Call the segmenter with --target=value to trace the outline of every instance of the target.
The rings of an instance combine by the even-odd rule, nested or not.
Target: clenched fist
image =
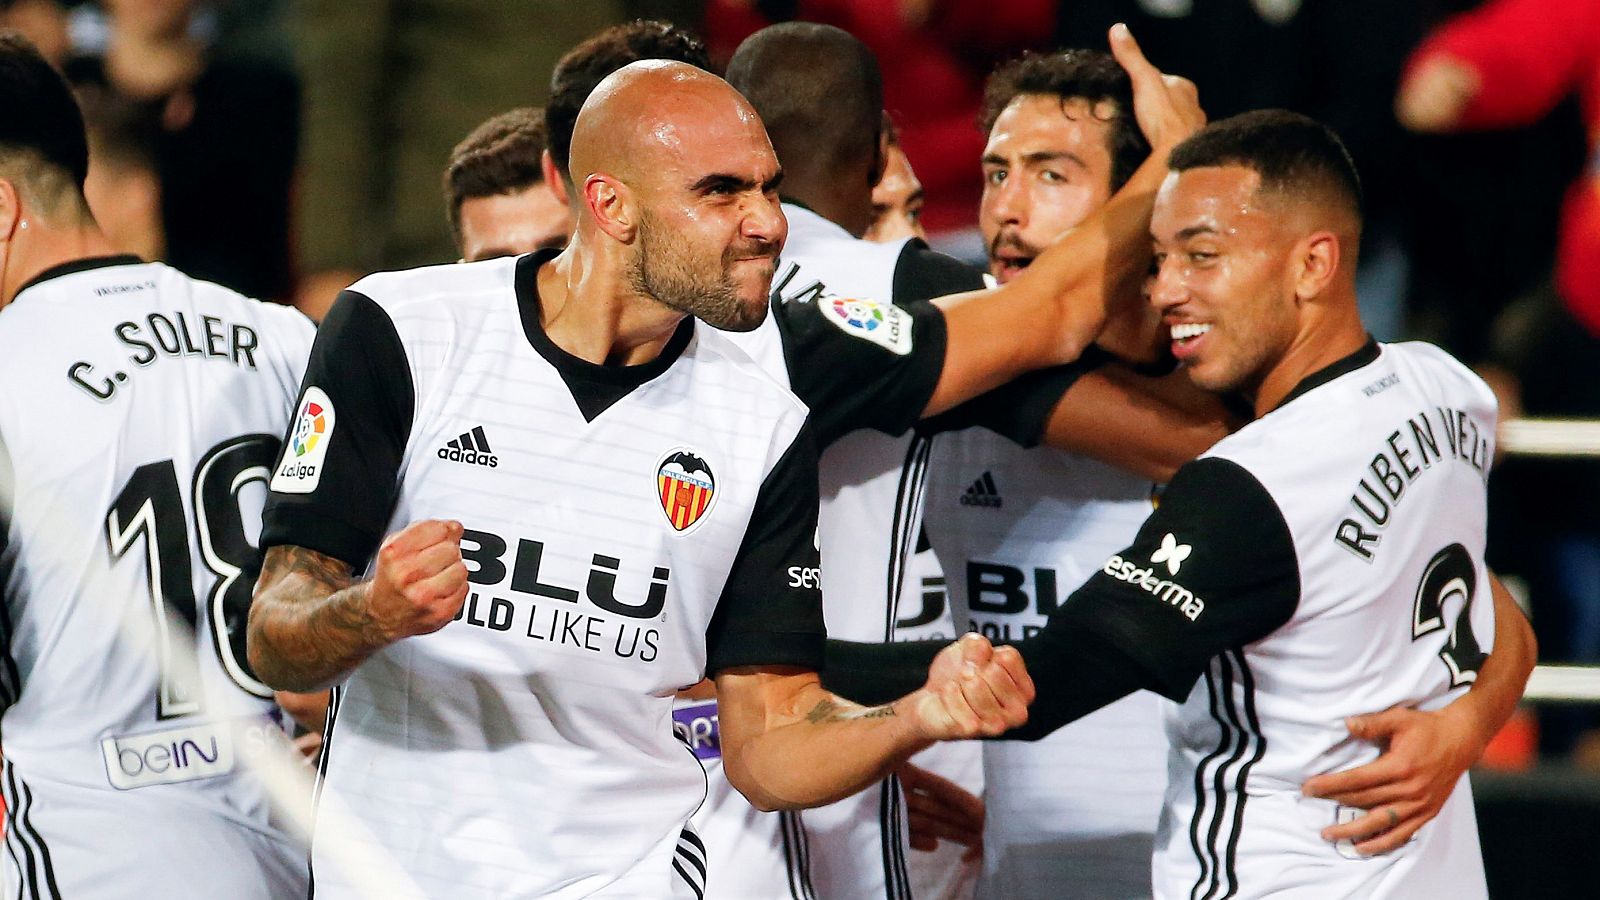
[[[967,634],[940,652],[931,666],[927,683],[909,698],[909,706],[922,737],[937,740],[948,740],[996,736],[1027,723],[1027,706],[1034,700],[1035,688],[1019,654],[1011,647],[996,648],[985,638],[976,634]]]
[[[1147,60],[1138,44],[1125,25],[1117,24],[1109,31],[1109,40],[1112,54],[1129,76],[1132,85],[1134,114],[1138,124],[1155,153],[1163,157],[1171,149],[1205,125],[1206,116],[1198,101],[1198,91],[1194,83],[1183,77],[1163,73]]]
[[[455,521],[424,520],[413,523],[385,539],[378,552],[376,570],[368,592],[368,613],[389,642],[437,631],[453,619],[468,596],[468,572],[461,554],[462,523]]]

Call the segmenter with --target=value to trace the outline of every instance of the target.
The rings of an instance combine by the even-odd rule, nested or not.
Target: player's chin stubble
[[[633,261],[630,277],[634,290],[667,306],[698,318],[715,328],[732,331],[750,331],[759,326],[766,316],[767,304],[764,290],[760,301],[747,304],[742,301],[731,272],[733,247],[724,252],[715,277],[707,277],[692,267],[693,251],[688,242],[670,230],[662,227],[647,216],[641,224],[639,250]],[[764,282],[770,284],[771,271]]]

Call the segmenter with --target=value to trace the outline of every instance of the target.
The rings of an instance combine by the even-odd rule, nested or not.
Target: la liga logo
[[[328,424],[324,406],[314,400],[307,399],[297,419],[295,430],[291,439],[291,445],[296,457],[302,457],[314,450],[326,434]]]
[[[321,389],[313,386],[307,388],[301,402],[285,448],[274,472],[270,486],[273,491],[304,494],[313,491],[319,484],[328,448],[336,426],[336,414],[332,403]]]
[[[868,332],[874,331],[883,325],[885,316],[879,305],[872,302],[839,298],[830,301],[834,314],[848,326]]]

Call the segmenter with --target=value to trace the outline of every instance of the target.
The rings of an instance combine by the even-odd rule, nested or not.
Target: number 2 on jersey
[[[222,666],[234,683],[253,695],[268,699],[273,693],[249,671],[244,645],[248,611],[261,557],[257,548],[250,544],[238,498],[242,488],[255,481],[266,483],[280,443],[275,436],[259,434],[238,437],[220,443],[206,453],[194,472],[192,494],[195,529],[205,566],[217,578],[202,608],[195,594],[188,533],[189,524],[173,460],[145,464],[134,471],[111,505],[106,521],[108,546],[113,559],[121,559],[143,536],[151,605],[155,623],[155,647],[160,675],[157,697],[157,718],[165,719],[202,712],[203,702],[197,665],[200,656],[177,645],[180,638],[197,635],[200,616],[209,615],[213,647]]]
[[[1477,584],[1477,567],[1470,553],[1463,545],[1455,543],[1438,552],[1425,567],[1415,598],[1412,628],[1413,641],[1446,628],[1444,618],[1446,602],[1460,597],[1461,605],[1444,646],[1438,654],[1450,672],[1451,688],[1474,682],[1486,657],[1472,629],[1470,614]]]

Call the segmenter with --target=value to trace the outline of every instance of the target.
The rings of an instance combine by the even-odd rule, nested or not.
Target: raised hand
[[[1035,697],[1034,685],[1017,651],[1010,647],[995,648],[986,638],[976,634],[967,634],[940,652],[930,669],[927,683],[910,697],[909,707],[923,736],[935,740],[946,740],[996,736],[1027,723],[1027,706]]]
[[[462,523],[454,521],[425,520],[414,523],[385,539],[378,552],[376,571],[368,592],[367,612],[387,642],[436,631],[452,620],[463,604],[468,594],[468,573],[461,554]]]
[[[1134,114],[1140,128],[1156,153],[1164,154],[1206,124],[1206,116],[1198,101],[1198,92],[1194,83],[1183,77],[1163,73],[1148,61],[1126,25],[1119,23],[1110,28],[1109,39],[1112,54],[1128,74],[1132,83]]]

